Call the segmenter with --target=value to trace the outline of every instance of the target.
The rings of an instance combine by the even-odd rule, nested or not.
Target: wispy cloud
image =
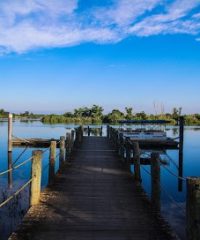
[[[2,0],[0,3],[0,51],[5,53],[14,52],[21,53],[38,48],[64,47],[79,44],[85,42],[93,42],[102,43],[117,42],[131,35],[142,36],[149,36],[159,34],[174,34],[181,33],[195,35],[196,40],[199,40],[200,26],[200,14],[198,10],[200,6],[200,0],[176,0],[172,1],[158,0],[113,0],[101,7],[93,5],[84,9],[79,7],[82,0],[22,0]]]

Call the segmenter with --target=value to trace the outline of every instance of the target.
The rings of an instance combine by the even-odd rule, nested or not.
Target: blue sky
[[[48,1],[42,0],[1,0],[0,5],[0,76],[1,88],[0,107],[12,111],[53,112],[57,113],[71,110],[76,107],[97,104],[102,105],[106,111],[116,108],[122,109],[126,106],[132,106],[135,111],[160,112],[163,107],[167,113],[174,107],[182,107],[185,113],[200,112],[200,97],[199,93],[200,85],[200,19],[200,0],[165,0],[107,0],[103,1],[91,0],[52,0]]]

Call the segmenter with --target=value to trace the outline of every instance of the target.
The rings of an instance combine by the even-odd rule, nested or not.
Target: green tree
[[[102,118],[103,117],[103,113],[104,109],[100,106],[96,105],[93,105],[90,110],[91,116],[91,117],[96,118]]]
[[[73,113],[69,112],[67,112],[63,114],[64,117],[71,118],[74,116]]]
[[[123,119],[124,117],[124,113],[117,109],[113,109],[111,113],[107,115],[107,118],[108,122],[113,123],[117,123],[118,121]]]
[[[125,108],[126,112],[126,119],[129,120],[133,119],[133,108],[131,107],[127,107]]]
[[[144,111],[143,111],[139,113],[136,113],[136,118],[139,120],[147,120],[148,118],[148,117]]]

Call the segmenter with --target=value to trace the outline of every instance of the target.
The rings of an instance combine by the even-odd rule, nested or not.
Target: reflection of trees
[[[177,136],[178,134],[178,130],[179,132],[178,128],[172,128],[172,132],[173,136]]]
[[[89,127],[89,130],[87,126],[87,128],[84,128],[84,135],[97,136],[102,136],[102,127]]]
[[[96,136],[100,136],[102,131],[101,128],[92,128],[91,130],[90,128],[91,135]]]

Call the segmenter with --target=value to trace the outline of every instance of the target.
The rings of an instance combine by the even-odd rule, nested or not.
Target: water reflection
[[[105,136],[105,131],[103,131],[103,126],[91,125],[90,125],[86,127],[83,127],[84,133],[83,132],[84,136]]]

